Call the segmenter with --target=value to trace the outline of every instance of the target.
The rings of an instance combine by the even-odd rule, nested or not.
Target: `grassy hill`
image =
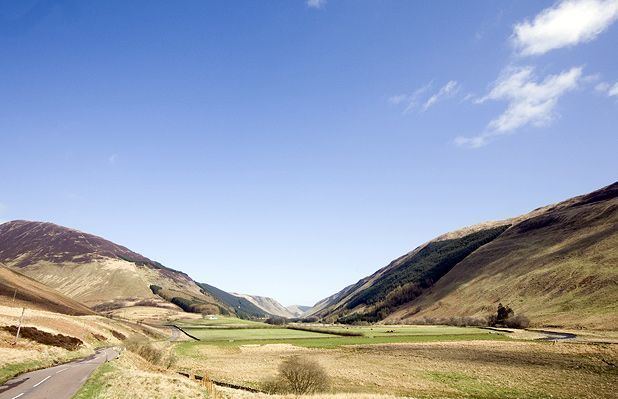
[[[54,289],[75,300],[101,311],[142,303],[166,306],[175,298],[190,302],[194,305],[193,309],[197,311],[203,310],[212,313],[234,314],[234,310],[208,293],[202,292],[199,286],[186,274],[166,267],[126,248],[97,236],[50,223],[23,221],[12,221],[0,225],[0,261],[10,268]],[[160,287],[167,296],[156,295],[150,286]]]
[[[17,307],[24,306],[31,308],[72,315],[89,315],[96,314],[91,309],[72,299],[67,297],[56,291],[30,278],[19,273],[15,272],[0,264],[0,305],[13,306]]]
[[[440,236],[392,262],[384,268],[318,303],[306,315],[325,319],[347,322],[361,321],[416,322],[427,319],[437,320],[463,316],[484,317],[494,312],[499,302],[509,305],[518,314],[524,314],[531,319],[532,325],[610,329],[618,325],[618,182],[600,190],[553,205],[537,209],[528,214],[500,222],[492,222],[466,228]]]

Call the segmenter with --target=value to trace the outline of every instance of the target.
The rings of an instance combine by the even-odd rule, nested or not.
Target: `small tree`
[[[513,310],[510,307],[506,306],[506,307],[499,303],[497,311],[497,315],[496,322],[498,324],[504,324],[506,320],[514,314]]]
[[[282,362],[279,368],[279,376],[276,385],[280,391],[300,395],[326,391],[329,387],[329,379],[324,369],[315,361],[305,358],[294,356]]]

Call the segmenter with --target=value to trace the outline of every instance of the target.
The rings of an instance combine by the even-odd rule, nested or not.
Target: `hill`
[[[265,318],[271,316],[271,314],[259,307],[251,301],[244,297],[232,294],[205,283],[198,283],[201,289],[234,309],[237,315],[242,318]]]
[[[292,318],[296,317],[294,313],[289,310],[273,298],[261,296],[234,293],[234,295],[240,298],[243,298],[269,314],[286,318]]]
[[[480,224],[442,235],[392,262],[372,275],[317,303],[306,315],[345,322],[363,321],[414,322],[466,316],[483,318],[494,312],[499,302],[507,304],[518,314],[524,314],[531,319],[532,325],[610,329],[618,325],[618,182],[600,190],[556,204],[537,209],[525,215],[503,221]]]
[[[95,312],[78,302],[65,296],[54,290],[30,278],[19,273],[15,272],[0,264],[0,304],[18,307],[24,306],[31,308],[72,315],[93,315]]]
[[[311,306],[295,305],[291,305],[286,307],[286,308],[294,317],[298,318],[303,317],[303,316],[307,311],[311,309]]]
[[[19,220],[0,224],[0,261],[10,268],[39,282],[46,285],[75,300],[99,310],[107,310],[142,303],[169,306],[170,302],[188,311],[214,313],[234,314],[234,310],[211,295],[205,292],[186,274],[166,267],[124,247],[94,235],[50,223]]]

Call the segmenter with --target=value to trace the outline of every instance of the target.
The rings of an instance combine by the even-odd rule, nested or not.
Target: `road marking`
[[[22,396],[23,395],[25,394],[23,393],[18,394],[20,395],[15,396],[12,398],[10,399],[16,399]]]
[[[55,373],[58,374],[65,371],[69,369],[69,367],[66,368],[58,371]]]
[[[50,378],[52,377],[50,376],[47,377],[38,383],[34,385],[33,384],[33,388],[37,387],[38,386]]]

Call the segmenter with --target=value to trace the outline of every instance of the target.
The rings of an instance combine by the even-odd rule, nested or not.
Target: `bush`
[[[28,339],[45,345],[49,345],[63,348],[72,351],[77,349],[84,343],[78,338],[61,334],[54,334],[42,331],[34,327],[21,327],[20,332],[20,339]],[[13,325],[0,328],[5,331],[14,336],[17,334],[18,327]]]
[[[173,367],[177,360],[173,354],[166,355],[165,351],[155,347],[149,342],[135,337],[131,337],[125,341],[125,348],[130,351],[138,355],[151,364],[167,368]]]
[[[523,315],[515,315],[513,310],[509,306],[504,306],[499,302],[496,314],[490,315],[487,318],[487,324],[490,326],[504,326],[510,328],[527,328],[530,323],[529,319]]]
[[[264,321],[268,324],[275,325],[282,325],[287,324],[287,319],[279,316],[273,316]]]
[[[158,295],[159,293],[162,289],[162,287],[151,283],[150,288],[153,293],[153,294]]]
[[[530,323],[529,319],[525,316],[523,315],[518,315],[513,317],[509,318],[505,321],[505,325],[510,328],[528,328],[528,327]]]
[[[297,395],[311,394],[328,390],[329,386],[329,379],[324,369],[315,361],[305,358],[294,356],[283,361],[279,368],[279,374],[276,379],[266,382],[263,387],[266,392],[271,393],[291,393]]]

